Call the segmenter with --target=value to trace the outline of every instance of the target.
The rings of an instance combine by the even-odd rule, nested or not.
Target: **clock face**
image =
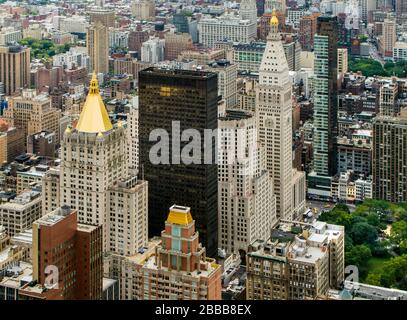
[[[272,128],[274,127],[274,119],[272,118],[266,118],[265,121],[265,127]]]

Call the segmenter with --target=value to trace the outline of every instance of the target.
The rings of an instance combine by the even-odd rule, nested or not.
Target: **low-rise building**
[[[24,231],[31,228],[32,223],[36,220],[40,218],[42,214],[41,205],[41,192],[31,190],[22,193],[13,199],[11,199],[7,202],[0,204],[0,225],[4,226],[9,236],[13,236],[16,234]]]
[[[338,288],[344,280],[344,230],[342,226],[332,225],[319,221],[312,224],[285,221],[278,229],[273,229],[270,238],[266,241],[257,240],[252,243],[247,258],[247,300],[292,300],[315,299],[319,296],[326,296],[330,287]]]

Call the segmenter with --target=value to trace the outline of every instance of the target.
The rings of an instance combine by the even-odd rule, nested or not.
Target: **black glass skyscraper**
[[[140,173],[149,184],[149,236],[158,235],[163,229],[168,210],[174,204],[191,207],[191,212],[196,222],[202,243],[206,247],[208,255],[213,256],[217,254],[217,171],[215,138],[209,149],[204,143],[204,129],[216,130],[217,126],[218,83],[217,74],[197,71],[177,70],[170,70],[155,68],[149,68],[139,72],[139,119]],[[186,164],[179,158],[182,151],[189,141],[181,142],[178,149],[174,144],[187,129],[195,129],[201,137],[199,163]],[[168,133],[169,141],[167,145],[168,149],[162,147],[158,154],[164,159],[168,151],[169,164],[154,164],[151,160],[156,154],[157,140],[164,146],[163,140],[154,138],[150,142],[150,135],[154,129],[163,129]],[[210,164],[204,158],[210,153],[212,160]],[[174,130],[177,126],[179,121],[179,134]],[[180,160],[179,165],[175,162]]]

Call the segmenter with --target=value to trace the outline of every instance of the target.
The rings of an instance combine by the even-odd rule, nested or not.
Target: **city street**
[[[369,43],[370,49],[369,48],[370,56],[371,58],[380,62],[382,66],[384,66],[385,62],[381,56],[379,54],[375,45],[370,41],[367,43]]]

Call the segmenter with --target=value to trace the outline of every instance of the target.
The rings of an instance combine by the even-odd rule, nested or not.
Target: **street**
[[[385,63],[385,62],[381,56],[379,54],[375,45],[370,41],[368,42],[370,47],[369,50],[370,56],[371,58],[380,62],[383,67]]]

